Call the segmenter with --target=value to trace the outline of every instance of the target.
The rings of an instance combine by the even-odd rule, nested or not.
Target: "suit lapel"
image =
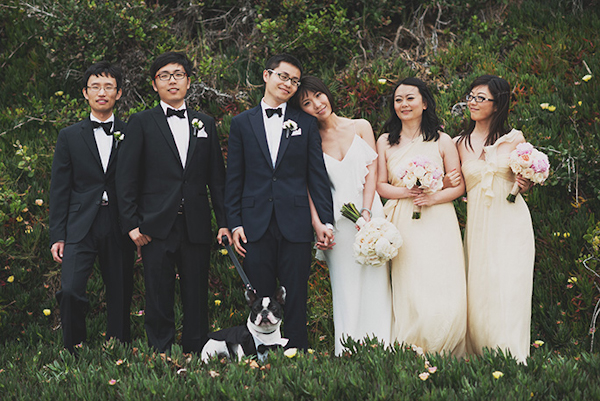
[[[87,146],[97,162],[101,170],[103,171],[102,164],[96,141],[94,135],[94,130],[92,126],[90,118],[89,117],[83,121],[81,132],[82,137]]]
[[[167,142],[170,148],[174,155],[179,161],[180,165],[183,166],[179,154],[173,135],[167,122],[166,117],[163,110],[160,105],[152,109],[152,115],[155,120],[158,127],[161,133]]]
[[[269,165],[272,166],[272,162],[271,157],[268,146],[263,118],[262,109],[260,105],[250,111],[249,119],[251,126],[260,148]]]
[[[285,153],[290,141],[289,135],[286,135],[286,130],[282,130],[282,135],[275,165],[275,170],[278,167]],[[288,104],[286,108],[286,113],[283,120],[284,122],[290,120],[297,121],[298,112]]]
[[[118,149],[118,145],[113,134],[111,151],[107,168],[107,173],[113,164],[114,159],[115,160]],[[114,124],[113,133],[119,131],[123,131],[124,127],[124,123],[115,116]]]
[[[194,118],[198,118],[200,120],[198,113],[194,110],[188,108],[187,117],[188,124],[189,128],[190,137],[189,138],[189,144],[186,161],[186,165],[183,171],[185,171],[190,164],[198,140],[194,133],[194,129],[191,124],[191,122]]]

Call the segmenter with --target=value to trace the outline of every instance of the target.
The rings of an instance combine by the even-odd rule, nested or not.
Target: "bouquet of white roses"
[[[371,265],[375,267],[383,266],[388,261],[398,254],[398,248],[402,246],[403,240],[400,234],[395,226],[384,218],[374,218],[365,224],[356,207],[353,203],[349,203],[342,206],[342,214],[354,222],[359,226],[359,230],[355,237],[355,241],[353,245],[353,255],[358,263]]]
[[[423,189],[425,193],[430,194],[437,192],[443,188],[443,181],[444,173],[442,168],[438,166],[426,157],[422,155],[418,155],[407,164],[400,165],[396,173],[401,180],[401,184],[409,189],[416,187]],[[421,215],[421,206],[414,205],[412,219],[419,219]]]
[[[549,175],[549,169],[550,165],[547,155],[537,150],[530,143],[526,142],[520,144],[513,150],[509,156],[509,166],[515,174],[520,174],[525,178],[530,180],[534,183],[539,184],[543,183]],[[516,196],[519,192],[519,185],[515,182],[507,199],[510,202],[515,202]]]

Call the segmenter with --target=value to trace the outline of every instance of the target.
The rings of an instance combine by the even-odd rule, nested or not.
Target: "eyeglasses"
[[[286,82],[290,80],[292,84],[299,87],[301,83],[299,79],[297,78],[290,78],[288,74],[287,73],[283,73],[277,72],[271,69],[267,69],[270,73],[274,73],[278,76],[281,81]]]
[[[485,101],[493,101],[496,99],[489,99],[482,96],[475,96],[468,94],[470,95],[466,95],[466,101],[469,102],[473,100],[477,103],[481,103]]]
[[[87,90],[92,93],[97,93],[101,91],[102,89],[107,93],[111,93],[115,91],[116,91],[117,87],[113,86],[100,86],[95,85],[91,86],[87,86]]]
[[[176,80],[180,80],[184,79],[187,75],[187,73],[179,71],[174,72],[176,73],[172,73],[164,72],[160,73],[155,76],[155,80],[157,78],[162,81],[169,81],[172,77]]]

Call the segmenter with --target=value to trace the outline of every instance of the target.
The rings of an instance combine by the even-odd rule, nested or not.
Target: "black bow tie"
[[[166,114],[167,118],[172,116],[176,116],[180,118],[185,118],[185,113],[186,109],[176,110],[171,108],[167,108],[167,110]]]
[[[257,352],[261,354],[265,353],[266,351],[273,350],[277,349],[282,347],[282,346],[278,344],[274,344],[270,345],[260,344],[257,349]]]
[[[97,121],[92,121],[92,126],[93,124],[94,129],[102,127],[106,135],[110,136],[111,135],[112,135],[111,131],[113,123],[114,122],[106,122],[102,123]]]
[[[282,108],[280,107],[278,108],[273,108],[265,109],[267,117],[270,118],[275,114],[277,114],[280,118],[282,115]]]

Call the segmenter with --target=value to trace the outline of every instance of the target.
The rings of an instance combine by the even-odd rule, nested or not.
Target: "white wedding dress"
[[[353,257],[353,248],[354,238],[357,231],[354,223],[341,215],[341,207],[346,203],[353,202],[360,211],[362,207],[364,182],[368,171],[367,166],[376,161],[377,153],[360,136],[356,135],[344,158],[340,161],[324,153],[324,158],[329,177],[332,184],[332,192],[335,221],[335,245],[332,249],[323,252],[329,269],[332,289],[335,338],[335,354],[339,355],[343,353],[342,339],[349,337],[358,340],[368,337],[374,337],[388,345],[391,337],[392,303],[388,265],[377,267],[358,264]],[[384,217],[383,208],[380,198],[376,193],[371,210],[374,217]]]

